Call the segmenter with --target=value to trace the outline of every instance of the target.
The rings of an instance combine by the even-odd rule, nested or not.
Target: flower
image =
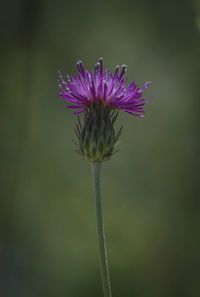
[[[114,126],[119,110],[122,110],[131,114],[134,116],[144,117],[145,112],[144,107],[151,99],[147,100],[143,98],[143,91],[151,84],[147,81],[141,90],[134,81],[127,86],[127,77],[125,79],[126,65],[122,65],[121,73],[119,73],[119,66],[117,66],[114,75],[107,69],[103,72],[103,60],[101,57],[100,60],[95,66],[94,71],[88,72],[90,71],[84,69],[81,61],[77,62],[78,73],[76,77],[72,76],[67,76],[68,82],[65,81],[61,73],[59,71],[59,78],[58,82],[61,92],[58,93],[60,97],[69,102],[73,105],[67,105],[68,108],[76,109],[75,114],[84,113],[83,125],[78,116],[78,121],[75,130],[76,135],[78,139],[77,147],[77,151],[82,157],[90,162],[102,162],[110,159],[112,155],[116,152],[119,138],[122,132],[122,126],[116,133]]]
[[[76,77],[72,76],[67,76],[68,82],[64,80],[62,75],[59,71],[59,78],[58,82],[61,92],[57,94],[63,99],[73,104],[74,105],[67,105],[68,108],[76,109],[75,114],[83,113],[87,107],[94,106],[100,104],[111,109],[122,110],[135,116],[144,117],[145,112],[144,107],[151,99],[147,100],[143,98],[143,91],[152,83],[148,82],[144,84],[143,88],[139,88],[134,81],[127,85],[127,77],[125,79],[126,65],[122,65],[121,73],[119,73],[119,66],[117,65],[114,75],[111,73],[108,68],[103,72],[103,60],[101,57],[100,60],[95,66],[94,71],[88,72],[90,71],[84,69],[81,61],[77,62],[78,73]]]

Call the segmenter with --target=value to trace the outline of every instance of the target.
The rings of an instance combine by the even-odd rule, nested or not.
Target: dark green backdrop
[[[65,109],[65,104],[57,95],[58,90],[56,81],[58,69],[69,74],[76,74],[76,61],[81,59],[89,70],[100,57],[104,57],[104,63],[113,70],[116,64],[127,64],[129,81],[135,80],[141,86],[147,81],[152,81],[152,86],[145,93],[146,97],[155,96],[147,108],[147,118],[136,119],[121,111],[117,125],[123,124],[124,130],[121,140],[121,150],[108,162],[103,165],[102,179],[103,183],[103,205],[113,297],[200,297],[200,231],[199,174],[199,63],[200,1],[157,0],[85,1],[22,0],[18,1],[7,1],[1,4],[1,94],[0,123],[1,139],[0,258],[0,297],[102,297],[98,259],[91,175],[89,165],[76,154],[74,145],[71,140],[76,119],[70,110]]]

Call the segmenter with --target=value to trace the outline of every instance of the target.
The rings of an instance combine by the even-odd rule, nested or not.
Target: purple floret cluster
[[[145,112],[144,107],[151,99],[151,98],[147,100],[143,98],[143,91],[152,83],[146,82],[142,88],[139,88],[134,81],[127,85],[127,77],[125,79],[126,65],[122,65],[121,73],[119,70],[119,66],[117,66],[114,74],[110,72],[108,68],[104,71],[103,68],[103,60],[101,57],[99,63],[96,64],[94,70],[90,72],[84,69],[81,61],[77,62],[78,73],[76,77],[72,76],[67,76],[67,83],[64,79],[61,73],[59,71],[59,78],[58,82],[61,92],[57,94],[63,99],[73,104],[65,106],[77,110],[73,113],[76,114],[84,112],[86,107],[97,104],[101,104],[106,107],[110,107],[114,109],[125,111],[135,116],[144,117]]]

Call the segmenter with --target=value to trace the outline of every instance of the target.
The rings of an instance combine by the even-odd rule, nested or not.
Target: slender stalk
[[[94,195],[96,211],[96,222],[98,238],[99,250],[100,267],[104,297],[110,297],[112,296],[111,291],[111,287],[110,285],[109,274],[106,247],[104,229],[102,212],[101,197],[101,183],[100,179],[101,163],[91,163],[92,173],[93,177]]]

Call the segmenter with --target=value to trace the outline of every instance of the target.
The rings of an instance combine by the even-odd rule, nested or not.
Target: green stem
[[[96,221],[98,238],[99,250],[100,268],[101,272],[102,284],[104,293],[104,297],[111,297],[111,287],[110,285],[109,274],[107,256],[104,229],[102,212],[101,199],[101,186],[100,177],[101,163],[91,163],[92,172],[93,178],[94,193],[96,212]]]

